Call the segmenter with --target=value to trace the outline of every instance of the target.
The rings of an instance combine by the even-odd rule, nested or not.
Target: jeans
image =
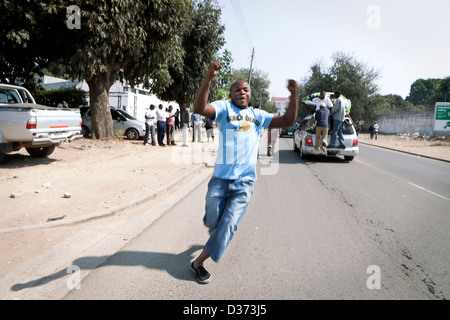
[[[151,135],[152,145],[156,145],[155,140],[155,129],[154,124],[150,124],[146,122],[145,124],[146,128],[146,131],[144,139],[144,144],[147,144],[148,142],[149,136],[149,132]]]
[[[244,215],[253,193],[253,181],[241,180],[225,180],[218,178],[212,177],[208,185],[208,191],[206,197],[206,208],[203,220],[205,224],[210,230],[211,235],[204,248],[215,262],[219,262],[220,259],[236,231],[239,223]]]
[[[164,145],[164,139],[166,128],[166,122],[164,121],[158,121],[157,123],[158,143],[160,146]]]
[[[333,130],[330,141],[330,146],[335,146],[335,142],[336,138],[338,139],[339,143],[339,145],[345,145],[344,137],[343,134],[343,130],[344,122],[339,120],[333,119]]]

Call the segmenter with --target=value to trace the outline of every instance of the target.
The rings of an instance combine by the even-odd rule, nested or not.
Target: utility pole
[[[252,70],[252,66],[254,55],[254,47],[253,47],[251,59],[249,74],[249,78],[248,83],[250,87],[251,82]]]

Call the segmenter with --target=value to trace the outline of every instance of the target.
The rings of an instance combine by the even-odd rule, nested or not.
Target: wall
[[[434,121],[435,111],[426,111],[428,112],[407,113],[385,114],[380,116],[378,122],[380,129],[380,133],[385,134],[396,134],[409,132],[410,133],[419,133],[430,136],[446,135],[450,135],[450,131],[433,131],[434,125]]]

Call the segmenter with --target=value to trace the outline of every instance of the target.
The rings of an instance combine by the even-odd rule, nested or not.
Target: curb
[[[414,152],[405,151],[388,147],[372,144],[367,143],[359,141],[358,143],[361,144],[368,146],[372,146],[380,148],[389,150],[403,153],[419,157],[426,158],[443,162],[450,163],[450,160],[449,160],[438,158],[433,157],[421,154],[413,153]]]
[[[96,224],[78,232],[43,252],[27,260],[16,267],[0,275],[0,299],[15,300],[59,300],[64,298],[73,287],[74,281],[79,284],[93,271],[126,245],[129,241],[150,227],[153,223],[164,215],[186,195],[211,176],[212,172],[207,166],[200,165],[181,177],[178,181],[198,171],[191,181],[180,187],[181,198],[177,193],[168,194],[167,200],[156,204],[150,208],[143,208],[142,214],[128,221],[114,221],[104,224]],[[171,188],[175,185],[171,183],[149,196],[127,203],[131,205],[145,201]],[[80,266],[76,260],[84,257],[99,257],[87,263],[81,262]],[[79,267],[79,275],[71,275],[73,266]],[[116,211],[125,208],[124,205],[109,211]]]
[[[76,218],[65,220],[55,221],[47,223],[43,223],[34,225],[30,225],[17,227],[13,227],[4,229],[0,229],[0,234],[41,229],[51,228],[61,226],[79,223],[84,222],[91,220],[109,216],[113,215],[121,211],[133,206],[138,205],[142,203],[157,197],[159,195],[164,192],[167,192],[182,181],[188,177],[192,175],[203,168],[207,167],[207,163],[202,163],[180,177],[150,194],[115,207],[90,214],[86,215]]]

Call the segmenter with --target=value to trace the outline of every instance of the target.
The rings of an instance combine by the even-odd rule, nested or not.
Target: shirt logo
[[[250,129],[250,123],[246,122],[242,122],[244,123],[241,123],[240,128],[237,130],[241,131],[246,132]]]
[[[260,126],[260,122],[252,117],[245,115],[247,116],[237,115],[230,115],[232,116],[227,116],[227,122],[229,123],[233,121],[240,121],[238,122],[244,121],[239,126],[238,131],[242,131],[247,132],[250,128],[251,123],[253,123],[257,126],[259,127]]]

